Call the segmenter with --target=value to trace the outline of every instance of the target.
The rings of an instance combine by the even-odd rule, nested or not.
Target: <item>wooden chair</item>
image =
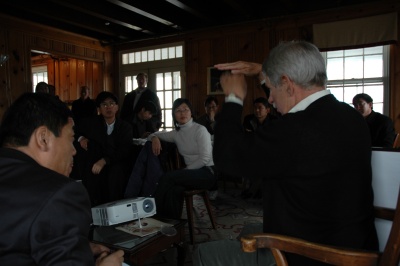
[[[278,266],[288,266],[284,253],[286,252],[293,253],[323,262],[335,265],[347,265],[368,266],[372,265],[387,266],[399,265],[400,251],[400,191],[399,193],[395,210],[387,208],[375,207],[375,217],[387,220],[393,221],[388,240],[383,252],[373,252],[358,250],[341,248],[309,242],[304,240],[292,237],[274,234],[253,234],[245,236],[241,238],[242,248],[245,252],[254,252],[258,248],[270,248]]]
[[[216,229],[215,217],[212,211],[211,204],[206,189],[201,189],[203,190],[186,190],[184,193],[185,203],[187,212],[188,222],[189,227],[190,241],[193,246],[194,242],[194,229],[193,200],[193,196],[195,195],[199,195],[202,197],[208,213],[213,229]]]
[[[202,197],[208,213],[213,229],[216,229],[216,224],[214,215],[212,211],[211,204],[206,189],[201,189],[199,190],[186,190],[184,193],[184,197],[186,208],[188,220],[189,231],[190,239],[190,243],[194,245],[194,229],[193,198],[194,195],[199,195]],[[167,171],[178,170],[176,169],[181,169],[185,166],[183,158],[179,153],[178,149],[175,145],[171,146],[171,144],[168,149],[169,154],[168,157],[168,165],[166,168]]]
[[[395,139],[393,144],[393,148],[399,148],[400,146],[400,140],[399,135],[400,135],[398,132],[395,136]]]

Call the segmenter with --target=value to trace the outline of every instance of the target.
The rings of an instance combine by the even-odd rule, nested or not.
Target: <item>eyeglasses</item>
[[[187,108],[183,109],[177,109],[173,112],[176,113],[187,113],[191,110]]]
[[[357,103],[353,103],[354,107],[361,107],[365,106],[366,102],[355,102]]]
[[[218,107],[215,105],[211,106],[208,106],[205,108],[210,109],[215,109]]]
[[[99,105],[104,108],[109,107],[113,107],[117,104],[114,102],[104,102]]]

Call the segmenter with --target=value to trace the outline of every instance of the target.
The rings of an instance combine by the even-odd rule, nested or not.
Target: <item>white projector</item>
[[[156,209],[155,202],[154,198],[136,197],[138,198],[125,199],[112,202],[93,207],[91,210],[92,212],[93,224],[98,225],[107,226],[121,223],[131,221],[136,219],[148,217],[156,214]]]

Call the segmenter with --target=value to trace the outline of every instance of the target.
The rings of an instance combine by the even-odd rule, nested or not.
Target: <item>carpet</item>
[[[192,265],[192,253],[197,244],[225,239],[236,239],[246,224],[258,224],[262,223],[262,216],[263,216],[261,200],[251,199],[243,200],[241,196],[241,189],[236,187],[227,187],[226,190],[220,189],[217,198],[211,201],[213,211],[216,219],[217,229],[213,229],[205,206],[202,197],[195,195],[193,199],[194,213],[194,245],[190,244],[189,230],[187,225],[185,229],[186,236],[184,245],[187,252],[185,262],[185,266]],[[161,253],[149,261],[144,265],[155,266],[176,265],[176,249],[170,249]],[[181,218],[186,219],[186,207],[185,207]]]

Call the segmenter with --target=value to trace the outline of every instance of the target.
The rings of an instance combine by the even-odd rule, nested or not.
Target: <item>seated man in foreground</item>
[[[272,50],[262,66],[256,63],[240,62],[215,65],[219,70],[231,70],[221,75],[221,84],[227,97],[215,127],[214,158],[217,168],[228,173],[237,173],[263,178],[263,232],[281,234],[329,245],[378,251],[378,242],[374,224],[371,161],[371,142],[366,124],[361,115],[347,104],[338,102],[332,94],[325,88],[327,80],[325,63],[317,47],[307,42],[288,42],[280,44]],[[242,105],[248,91],[244,75],[258,76],[262,70],[266,84],[270,91],[269,102],[275,105],[282,118],[275,120],[253,134],[246,134],[241,128]],[[227,241],[200,244],[194,255],[194,265],[274,265],[274,260],[269,250],[261,250],[257,253],[242,253],[239,241]],[[323,265],[325,264],[287,253],[288,265]]]
[[[107,266],[122,265],[124,251],[117,251],[110,255],[110,250],[102,245],[89,244],[88,236],[91,220],[89,199],[84,187],[68,177],[72,169],[73,159],[76,151],[73,145],[74,136],[72,114],[68,107],[56,97],[49,94],[39,93],[26,93],[16,100],[5,113],[0,128],[0,192],[2,223],[0,230],[0,265],[69,265],[95,265],[94,255],[98,255],[96,265]]]

